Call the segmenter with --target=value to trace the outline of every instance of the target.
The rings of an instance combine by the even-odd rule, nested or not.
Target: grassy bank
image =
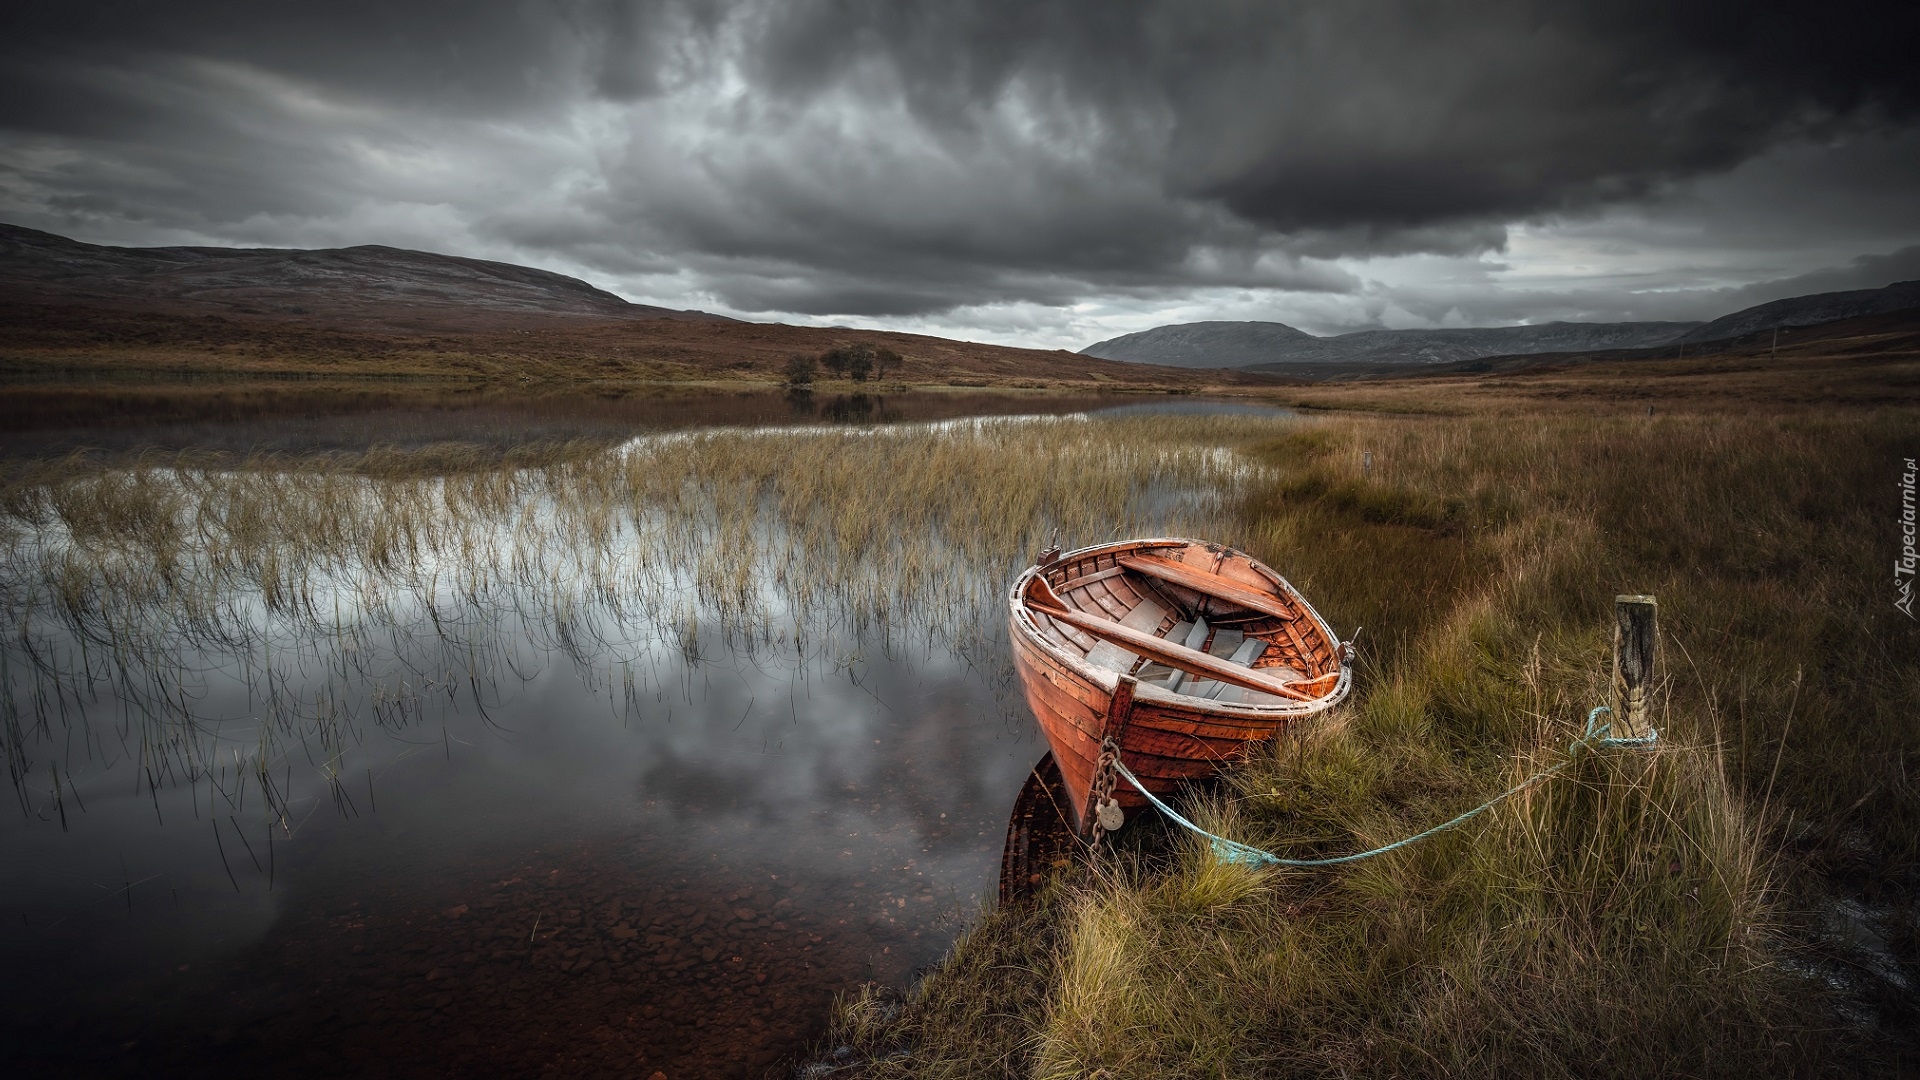
[[[1786,413],[1712,411],[1599,418],[1567,411],[1491,417],[1327,417],[1245,450],[1274,476],[1242,504],[1236,541],[1290,576],[1345,633],[1363,624],[1360,693],[1343,713],[1268,748],[1191,803],[1197,818],[1234,837],[1298,857],[1360,850],[1421,830],[1564,758],[1589,706],[1604,701],[1613,595],[1656,593],[1662,614],[1661,748],[1594,754],[1465,827],[1394,854],[1340,869],[1272,871],[1220,866],[1193,840],[1144,821],[1091,871],[1064,881],[1038,909],[988,914],[945,964],[899,1002],[871,993],[848,1003],[826,1049],[838,1076],[1843,1075],[1910,1068],[1920,954],[1914,915],[1920,808],[1920,628],[1891,606],[1900,460],[1920,452],[1920,427],[1910,412]]]

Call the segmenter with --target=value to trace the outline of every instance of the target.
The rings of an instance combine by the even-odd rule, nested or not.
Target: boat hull
[[[1155,539],[1085,548],[1024,572],[1013,589],[1011,631],[1014,661],[1027,701],[1047,739],[1081,833],[1091,830],[1089,799],[1104,738],[1115,738],[1124,764],[1156,795],[1165,796],[1184,784],[1210,777],[1251,744],[1278,737],[1293,723],[1322,712],[1344,698],[1351,684],[1350,655],[1314,610],[1279,575],[1237,551],[1193,540]],[[1279,643],[1273,663],[1304,677],[1339,675],[1333,688],[1305,702],[1268,698],[1260,703],[1212,701],[1136,680],[1129,672],[1090,664],[1083,646],[1026,601],[1035,576],[1044,574],[1055,589],[1074,595],[1075,583],[1106,572],[1110,587],[1120,559],[1140,555],[1177,560],[1267,591],[1298,614],[1291,620],[1255,620],[1248,635]],[[1169,588],[1150,593],[1154,601],[1206,609],[1206,598]],[[1140,794],[1122,782],[1113,795],[1129,816],[1146,804]],[[1098,598],[1114,612],[1130,610],[1104,593]],[[1132,585],[1142,603],[1153,586],[1135,580]]]

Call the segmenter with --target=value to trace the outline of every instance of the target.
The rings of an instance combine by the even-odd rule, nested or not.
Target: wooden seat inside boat
[[[1338,649],[1293,590],[1250,559],[1230,549],[1187,542],[1104,552],[1047,565],[1035,577],[1026,599],[1044,636],[1080,656],[1087,667],[1122,673],[1177,694],[1223,704],[1277,705],[1311,699],[1330,691],[1339,674]]]

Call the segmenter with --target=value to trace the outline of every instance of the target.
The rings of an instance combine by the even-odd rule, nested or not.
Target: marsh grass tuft
[[[1002,631],[1004,582],[1054,533],[1090,541],[1150,530],[1219,535],[1237,494],[1261,474],[1228,449],[1259,438],[1271,424],[1234,418],[1154,417],[1106,421],[1068,418],[963,421],[864,429],[746,429],[490,448],[461,444],[309,456],[189,454],[107,459],[83,455],[12,466],[0,495],[0,617],[10,629],[0,651],[5,680],[0,743],[25,810],[58,814],[49,771],[107,737],[123,743],[162,783],[213,784],[235,809],[253,789],[256,809],[285,826],[292,763],[342,816],[361,812],[344,782],[367,721],[392,733],[425,726],[450,707],[487,713],[526,673],[562,657],[623,716],[660,694],[654,651],[684,672],[701,667],[714,649],[843,657],[857,640],[938,642],[989,668],[1011,708],[1015,693],[1005,657],[990,645]],[[240,683],[261,720],[253,753],[228,760],[214,718],[198,711],[209,684]],[[93,731],[85,702],[105,693],[123,705],[127,720],[110,732]]]

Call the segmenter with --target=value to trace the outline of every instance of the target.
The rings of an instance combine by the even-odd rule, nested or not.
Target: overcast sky
[[[885,327],[1038,347],[1069,347],[1171,321],[1269,318],[1322,334],[1378,326],[1493,325],[1559,319],[1701,319],[1781,295],[1920,277],[1920,4],[1799,3],[1236,0],[617,2],[280,3],[264,0],[46,4],[9,0],[0,16],[0,219],[100,243],[326,246],[378,243],[512,261],[572,273],[634,300],[769,320]]]

